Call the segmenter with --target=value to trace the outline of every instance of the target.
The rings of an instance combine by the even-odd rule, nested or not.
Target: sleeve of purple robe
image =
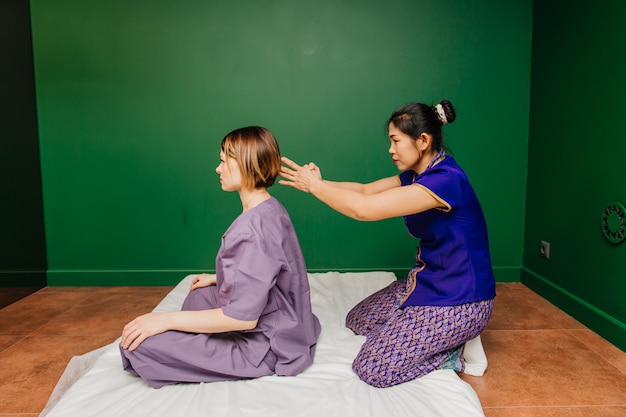
[[[223,281],[220,287],[220,300],[224,314],[232,318],[243,320],[254,320],[259,318],[268,304],[270,290],[276,283],[277,277],[282,265],[267,249],[262,234],[252,232],[252,228],[245,228],[248,230],[234,232],[225,236],[223,250],[221,254],[221,261],[223,265],[222,274]]]

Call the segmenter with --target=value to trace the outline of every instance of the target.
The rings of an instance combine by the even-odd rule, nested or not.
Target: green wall
[[[458,120],[446,130],[449,143],[474,184],[488,219],[495,273],[500,281],[519,281],[522,258],[529,106],[532,1],[401,0],[375,1],[302,0],[209,2],[200,0],[148,1],[31,0],[34,54],[48,257],[48,285],[133,285],[174,284],[187,272],[211,271],[222,233],[241,210],[237,196],[222,192],[215,171],[220,140],[229,130],[254,123],[266,126],[276,134],[284,154],[299,162],[315,161],[328,179],[367,181],[397,173],[389,157],[384,123],[393,109],[409,101],[437,102],[448,97],[458,109]],[[289,210],[297,230],[310,271],[392,270],[402,275],[412,266],[416,242],[407,235],[401,219],[363,224],[337,214],[308,195],[277,186],[270,189]]]
[[[623,24],[626,17],[626,3],[620,0],[604,1],[598,3],[543,0],[534,4],[527,206],[522,281],[539,292],[622,349],[626,351],[626,244],[614,245],[604,238],[601,228],[601,213],[606,204],[616,200],[626,205],[626,187],[624,183],[624,156],[626,152],[626,128],[624,124],[626,85],[623,78],[626,71],[626,38]],[[549,260],[541,258],[539,251],[541,239],[551,243],[551,256]]]

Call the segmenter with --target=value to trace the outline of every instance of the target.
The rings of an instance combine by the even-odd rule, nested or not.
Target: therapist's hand
[[[280,175],[285,180],[279,180],[279,184],[289,186],[305,192],[310,193],[313,186],[318,182],[322,181],[322,177],[320,169],[314,163],[310,163],[300,166],[293,161],[285,157],[281,157],[283,164],[281,168]]]

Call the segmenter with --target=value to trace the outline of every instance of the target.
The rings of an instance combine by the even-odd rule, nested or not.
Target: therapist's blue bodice
[[[410,280],[414,286],[401,306],[419,305],[451,306],[495,298],[495,279],[493,274],[490,256],[486,222],[478,199],[465,173],[451,155],[441,162],[418,175],[413,171],[406,171],[400,174],[401,186],[421,186],[443,203],[443,208],[430,210],[404,217],[406,226],[410,234],[420,240],[416,255],[416,264],[411,273]]]

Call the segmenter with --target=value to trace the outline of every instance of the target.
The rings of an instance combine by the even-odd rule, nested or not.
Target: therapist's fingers
[[[291,179],[296,175],[296,171],[294,171],[284,166],[282,166],[279,175],[285,178]]]
[[[306,163],[306,168],[310,171],[314,172],[317,176],[317,177],[321,179],[321,171],[320,169],[315,163],[311,162],[307,164]]]
[[[280,171],[279,175],[284,178],[292,181],[297,173],[298,172],[284,165],[281,165]],[[294,164],[297,168],[297,169],[301,168],[295,164]],[[282,158],[285,159],[287,158]]]
[[[294,180],[298,173],[304,169],[308,170],[319,171],[319,169],[316,164],[312,162],[305,164],[301,166],[294,162],[288,158],[282,156],[281,161],[289,166],[282,165],[280,171],[280,176],[290,180]]]
[[[298,164],[288,158],[283,156],[282,158],[281,156],[281,161],[286,165],[295,170],[297,170],[301,168]]]
[[[283,180],[281,180],[279,178],[278,183],[281,185],[293,187],[295,188],[295,184],[291,181]]]

